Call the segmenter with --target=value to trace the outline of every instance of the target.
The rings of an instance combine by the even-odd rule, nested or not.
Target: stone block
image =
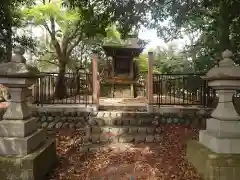
[[[100,142],[106,143],[107,141],[108,143],[109,138],[105,135],[101,134],[100,137]]]
[[[119,142],[119,137],[117,136],[109,136],[109,142],[111,142],[115,143]]]
[[[206,130],[201,130],[199,134],[199,142],[201,143],[213,151],[217,153],[233,154],[237,153],[236,154],[240,153],[240,136],[239,134],[235,134],[225,133],[224,138],[222,133],[221,136],[218,136],[218,134],[214,132],[210,132]]]
[[[56,123],[55,127],[57,128],[61,128],[63,124],[62,122],[57,122],[59,123]]]
[[[99,143],[100,141],[100,136],[102,135],[98,134],[93,134],[91,137],[92,144],[93,143]]]
[[[87,153],[89,150],[88,146],[80,146],[78,150],[79,152],[83,153]]]
[[[42,124],[42,128],[47,128],[48,124],[47,122],[43,122]]]
[[[153,135],[147,135],[146,138],[146,142],[149,143],[153,143],[155,138],[154,137]]]
[[[147,133],[152,134],[154,134],[155,130],[155,128],[149,127],[147,129]]]
[[[186,158],[206,180],[239,180],[240,170],[240,154],[219,154],[212,151],[197,141],[193,140],[192,140],[187,143],[187,147]]]
[[[0,137],[25,137],[37,130],[36,122],[36,118],[33,117],[28,120],[4,120],[0,121]]]
[[[58,161],[58,159],[56,153],[56,147],[55,140],[49,139],[44,143],[44,144],[35,151],[32,153],[22,157],[14,157],[0,156],[0,174],[1,180],[41,180],[46,179],[46,174],[47,174],[57,165]]]
[[[4,112],[3,119],[6,120],[24,120],[30,117],[31,115],[31,111],[28,106],[26,102],[16,103],[18,102],[11,102],[8,107],[5,113]]]
[[[89,150],[90,153],[95,153],[100,151],[100,147],[90,147]]]
[[[86,143],[88,143],[90,139],[90,137],[88,136],[84,136],[83,138],[83,142]]]
[[[136,125],[136,119],[129,119],[129,124],[132,125]]]
[[[51,122],[48,124],[48,128],[51,129],[55,127],[56,123],[55,122]]]
[[[124,136],[119,136],[119,139],[118,139],[120,143],[129,143],[133,141],[134,139],[135,138],[131,135],[122,135]]]
[[[23,138],[13,137],[6,137],[0,138],[0,154],[5,155],[26,155],[34,151],[45,139],[43,130],[40,129],[28,136]]]
[[[117,135],[119,134],[120,130],[120,128],[116,127],[111,127],[110,129],[109,127],[109,132],[114,134]]]
[[[220,136],[223,134],[227,133],[236,133],[234,134],[240,133],[240,121],[229,121],[231,120],[226,121],[220,120],[214,118],[210,118],[206,120],[207,129],[208,131],[212,131],[217,133],[219,137]]]
[[[138,129],[138,133],[146,133],[147,129],[144,127],[139,127]]]
[[[121,135],[129,133],[129,129],[131,128],[127,127],[120,127],[119,130],[118,134]]]
[[[129,125],[130,122],[129,119],[122,119],[123,125]]]
[[[138,132],[138,128],[136,127],[130,127],[129,129],[129,133],[137,133]]]
[[[92,127],[91,130],[92,133],[100,133],[101,132],[101,128],[99,127]]]
[[[140,143],[145,141],[146,136],[144,135],[136,135],[134,139],[135,141],[135,143]]]
[[[107,133],[109,132],[109,127],[101,127],[101,131]]]

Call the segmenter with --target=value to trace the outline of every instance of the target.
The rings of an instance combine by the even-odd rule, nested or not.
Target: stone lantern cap
[[[223,59],[219,62],[219,66],[217,67],[215,67],[209,70],[207,74],[204,77],[203,75],[203,79],[210,80],[240,80],[240,66],[237,66],[232,59],[233,53],[229,50],[227,50],[222,53],[222,55]]]
[[[12,57],[11,62],[4,63],[0,64],[0,77],[13,78],[37,78],[41,76],[39,71],[37,68],[26,64],[26,60],[23,55],[25,52],[23,48],[19,47],[14,49],[14,54]]]

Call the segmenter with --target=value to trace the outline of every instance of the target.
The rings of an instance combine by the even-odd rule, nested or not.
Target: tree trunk
[[[65,74],[66,64],[60,61],[59,62],[59,71],[56,84],[55,91],[55,97],[59,99],[62,99],[66,97],[67,95],[67,89],[65,81]]]
[[[11,27],[8,27],[7,32],[6,48],[6,61],[9,62],[11,61],[12,55],[12,42],[13,44],[12,39],[12,31]]]
[[[10,2],[7,2],[7,3],[3,5],[3,10],[5,14],[5,19],[7,23],[8,21],[8,25],[4,27],[6,31],[5,44],[5,61],[9,62],[11,61],[12,53],[12,24],[13,19],[12,18],[11,7]]]
[[[231,10],[228,4],[229,3],[221,2],[220,7],[219,13],[220,11],[219,18],[219,35],[220,45],[219,50],[222,52],[226,50],[227,49],[232,50],[230,38],[230,28],[231,18],[229,16]]]

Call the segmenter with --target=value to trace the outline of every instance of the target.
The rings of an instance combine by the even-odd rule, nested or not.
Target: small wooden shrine
[[[111,87],[111,89],[108,94],[107,96],[114,97],[119,97],[124,98],[135,97],[137,96],[135,90],[137,84],[136,77],[138,69],[137,67],[138,65],[134,58],[137,58],[143,50],[138,44],[138,39],[136,38],[129,38],[128,41],[128,45],[121,46],[111,45],[104,45],[103,48],[105,52],[108,57],[111,57],[111,61],[110,65],[111,65],[110,75],[106,77],[105,78],[104,84],[105,88],[105,92],[107,87]]]

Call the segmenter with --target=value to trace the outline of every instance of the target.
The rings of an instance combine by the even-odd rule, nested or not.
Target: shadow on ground
[[[80,130],[57,130],[48,132],[48,136],[56,135],[57,146],[57,150],[60,160],[60,164],[48,177],[49,180],[131,180],[192,180],[202,180],[193,167],[184,159],[185,155],[185,149],[186,141],[193,138],[196,139],[198,132],[198,130],[186,125],[161,125],[163,138],[161,142],[157,143],[142,143],[138,144],[128,143],[120,143],[104,144],[102,148],[97,152],[87,152],[85,153],[78,151],[83,142],[84,133]]]

